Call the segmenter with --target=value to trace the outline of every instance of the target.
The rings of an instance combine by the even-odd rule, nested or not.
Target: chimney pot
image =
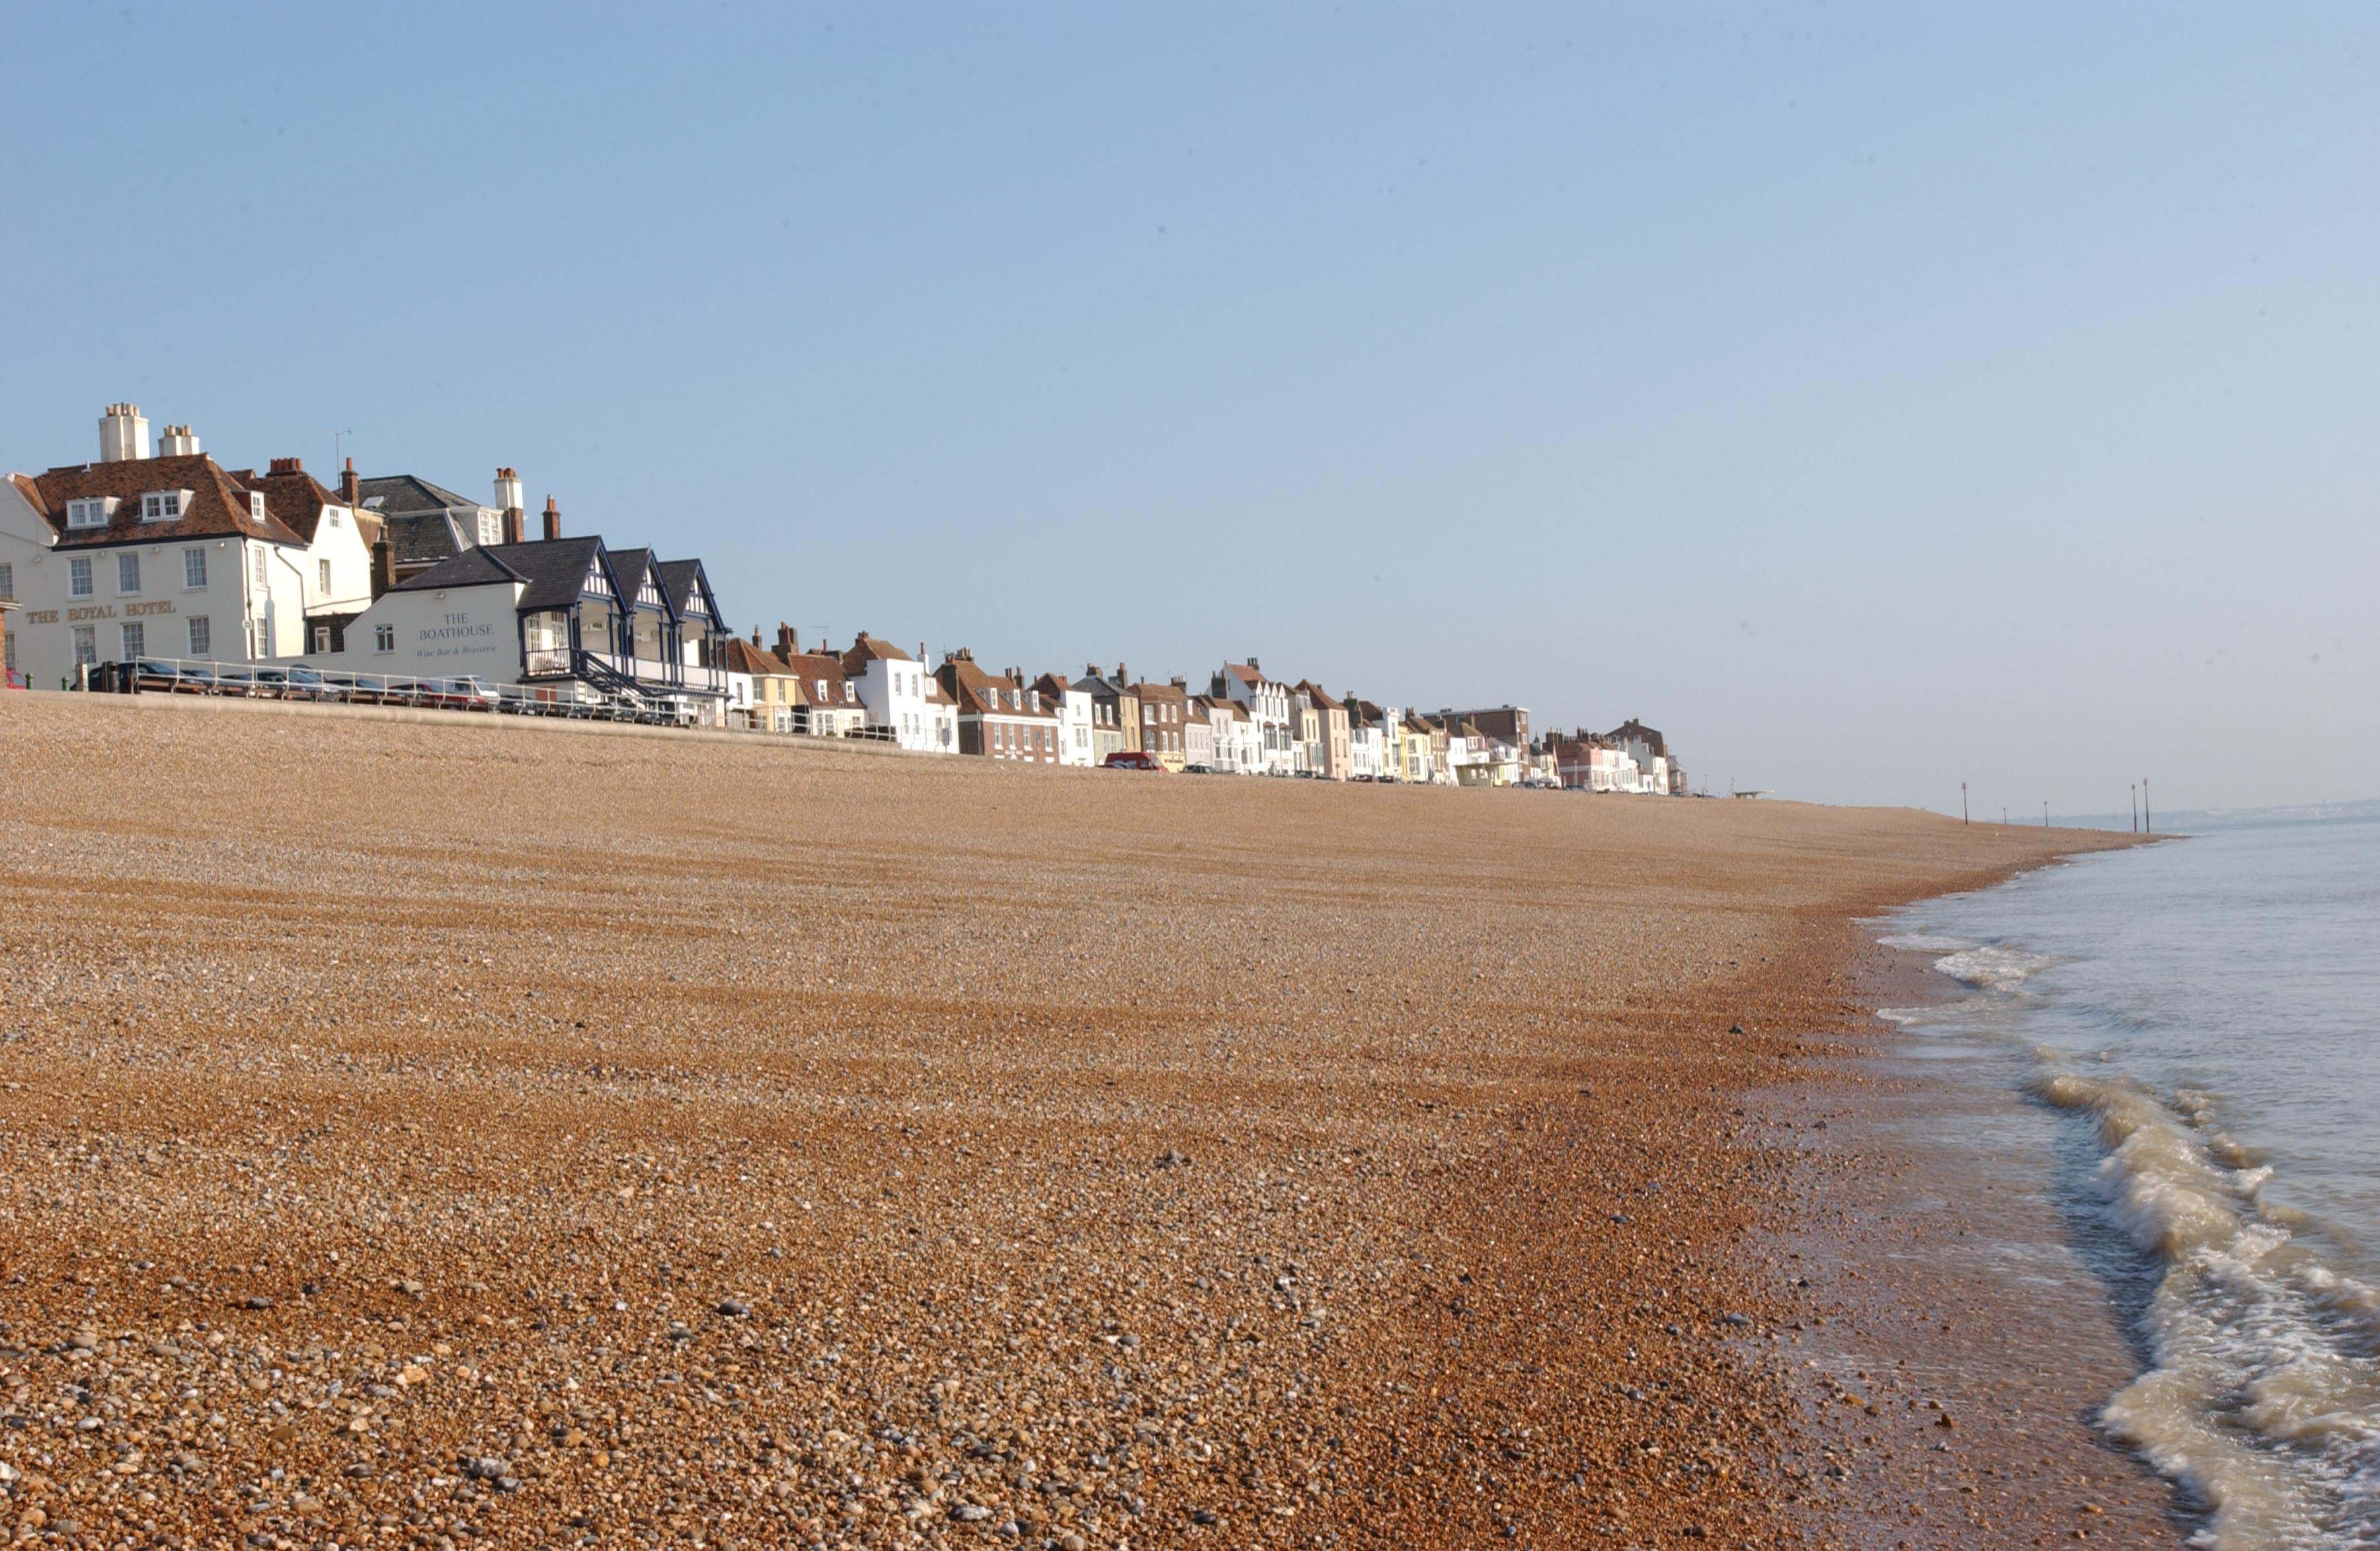
[[[137,406],[127,402],[108,404],[100,423],[102,462],[143,460],[150,456],[149,426]]]
[[[273,475],[287,475],[302,473],[302,460],[298,456],[273,457],[269,464],[269,472]]]
[[[359,479],[354,468],[352,458],[346,458],[341,478],[340,491],[342,503],[351,509],[360,506]]]

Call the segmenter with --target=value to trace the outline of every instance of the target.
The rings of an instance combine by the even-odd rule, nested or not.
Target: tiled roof
[[[795,677],[795,670],[782,660],[742,637],[731,636],[722,638],[720,666],[726,671],[759,677]]]
[[[951,694],[962,711],[1056,720],[1057,712],[1035,704],[1035,697],[1027,692],[1022,707],[1009,704],[1008,692],[1026,692],[1028,688],[1015,678],[989,673],[969,658],[954,658],[945,661],[936,672],[936,681]]]
[[[827,653],[798,653],[783,660],[792,673],[801,680],[805,703],[824,708],[858,706],[857,693],[848,685],[840,659]],[[828,692],[822,697],[818,693],[817,685],[821,679],[828,683]]]
[[[847,672],[861,672],[867,660],[880,660],[902,661],[916,661],[911,655],[887,641],[873,636],[863,631],[855,637],[854,644],[843,656]]]
[[[649,572],[656,571],[652,552],[648,547],[609,551],[609,555],[618,584],[624,607],[633,608]],[[655,579],[657,589],[662,587],[657,574]]]
[[[434,563],[463,552],[469,546],[456,527],[458,520],[441,508],[427,511],[381,515],[382,533],[390,542],[395,563],[399,565]]]
[[[702,606],[701,612],[716,618],[716,605],[700,562],[690,560],[657,563],[653,568],[664,593],[682,618],[692,612],[691,604],[698,600]]]
[[[1633,738],[1643,743],[1653,755],[1667,757],[1665,740],[1661,733],[1644,724],[1638,720],[1632,718],[1607,735],[1616,742]]]
[[[1300,692],[1306,694],[1314,707],[1326,710],[1345,709],[1341,702],[1331,697],[1318,685],[1307,681],[1301,680],[1295,687]]]
[[[471,511],[484,504],[415,476],[402,475],[365,479],[358,480],[358,501],[365,509],[384,515],[459,510]]]
[[[528,577],[497,557],[494,548],[474,548],[398,582],[393,590],[431,590],[508,582],[526,582]],[[524,594],[522,606],[528,607]]]
[[[247,490],[205,454],[63,466],[30,479],[28,498],[53,526],[61,549],[200,537],[243,537],[293,544],[304,542],[270,511],[261,522],[250,514]],[[72,500],[114,497],[118,503],[111,521],[102,527],[67,528],[67,505]],[[141,495],[173,489],[190,492],[180,515],[171,521],[141,522]]]
[[[471,585],[511,577],[526,583],[517,606],[523,610],[567,610],[578,601],[588,572],[604,552],[599,538],[583,537],[478,547],[398,583],[398,590]]]
[[[298,466],[285,469],[277,468],[259,479],[250,470],[239,471],[232,477],[238,482],[264,493],[269,512],[309,545],[316,537],[324,505],[341,505],[337,496]]]

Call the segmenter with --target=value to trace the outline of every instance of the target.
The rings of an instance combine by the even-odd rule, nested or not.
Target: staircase
[[[641,705],[657,703],[648,688],[637,680],[622,673],[593,654],[579,648],[573,653],[573,672],[575,676],[610,696]]]

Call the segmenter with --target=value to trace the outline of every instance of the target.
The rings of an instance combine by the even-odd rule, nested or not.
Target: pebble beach
[[[0,1538],[98,1546],[1538,1546],[1806,1544],[1812,1533],[1797,1383],[1784,1356],[1815,1190],[1802,1128],[1840,1097],[1840,1034],[1864,1024],[1852,920],[2124,837],[1955,822],[1921,812],[1042,769],[765,739],[549,728],[494,719],[13,693],[0,706]]]

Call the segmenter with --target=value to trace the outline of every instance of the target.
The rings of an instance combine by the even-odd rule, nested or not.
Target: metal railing
[[[580,680],[551,684],[492,684],[472,675],[440,677],[349,673],[291,663],[255,663],[145,657],[135,660],[91,663],[77,673],[82,686],[96,693],[189,695],[337,705],[392,707],[688,728],[703,726],[764,737],[897,744],[897,735],[890,727],[863,727],[842,733],[769,728],[747,717],[748,708],[727,708],[722,723],[707,722],[691,698],[606,692]]]

